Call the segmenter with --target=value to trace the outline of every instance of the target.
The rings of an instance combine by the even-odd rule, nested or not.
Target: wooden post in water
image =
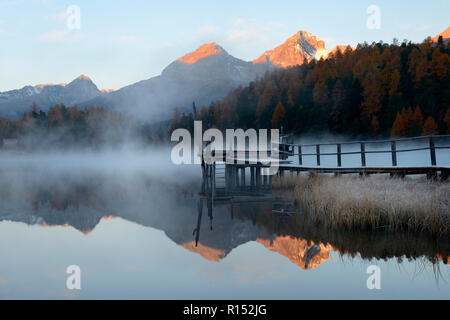
[[[242,167],[241,170],[241,185],[244,186],[245,186],[245,167]]]
[[[214,162],[212,166],[212,206],[214,207],[216,192],[216,163]]]
[[[240,182],[239,179],[239,167],[236,166],[234,169],[235,173],[235,183],[236,187],[239,187]]]
[[[269,185],[269,177],[270,169],[268,168],[264,168],[264,178],[263,176],[264,181],[264,185],[267,186]]]
[[[258,165],[256,168],[255,166],[256,172],[256,186],[260,186],[261,182],[261,169]]]
[[[320,166],[321,165],[320,158],[320,145],[317,145],[316,148],[317,164],[317,166]]]
[[[299,165],[303,165],[302,156],[302,148],[300,144],[298,147],[298,149]]]
[[[337,163],[338,167],[341,167],[342,166],[341,155],[341,144],[337,144]]]
[[[392,166],[396,167],[397,165],[397,160],[396,145],[396,141],[391,141],[391,145],[392,161]]]
[[[362,167],[366,167],[366,158],[365,147],[365,143],[362,143],[360,144],[361,148],[361,161]]]
[[[434,141],[433,136],[431,136],[429,142],[430,148],[431,164],[432,166],[436,166],[437,162],[436,161],[436,154]]]
[[[235,184],[234,169],[233,165],[229,165],[229,169],[230,173],[229,171],[230,183],[230,189],[232,189],[233,188]]]

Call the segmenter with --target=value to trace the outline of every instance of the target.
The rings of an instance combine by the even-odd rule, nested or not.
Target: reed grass
[[[280,190],[285,189],[293,190],[295,202],[304,213],[308,214],[312,220],[333,229],[362,230],[376,230],[383,229],[391,231],[399,230],[417,233],[424,233],[437,237],[450,237],[450,184],[446,183],[432,182],[425,179],[409,178],[402,179],[379,176],[366,177],[344,176],[311,176],[289,177],[273,179],[273,187]]]

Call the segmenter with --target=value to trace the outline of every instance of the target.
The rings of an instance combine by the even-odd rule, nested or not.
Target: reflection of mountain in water
[[[335,231],[331,232],[311,223],[305,214],[299,213],[281,215],[274,208],[274,203],[279,207],[281,198],[273,195],[269,187],[251,189],[257,196],[252,197],[248,190],[233,191],[234,196],[213,200],[204,193],[198,195],[192,187],[192,182],[187,188],[165,185],[158,181],[152,181],[143,177],[126,180],[119,176],[113,177],[102,175],[93,177],[91,173],[89,177],[77,176],[58,177],[58,182],[62,179],[66,182],[63,187],[55,185],[52,177],[48,177],[46,183],[29,181],[25,188],[19,191],[0,185],[0,197],[4,205],[0,212],[0,220],[8,220],[48,226],[71,226],[86,234],[92,231],[101,220],[117,217],[145,226],[161,230],[173,241],[186,249],[212,261],[221,261],[235,248],[252,241],[259,243],[271,251],[277,252],[305,270],[313,269],[328,260],[330,250],[337,250],[343,254],[356,255],[370,259],[374,258],[381,259],[395,257],[417,258],[426,255],[432,262],[438,258],[448,263],[449,241],[438,241],[401,234],[389,235],[384,233],[368,234],[346,233]]]

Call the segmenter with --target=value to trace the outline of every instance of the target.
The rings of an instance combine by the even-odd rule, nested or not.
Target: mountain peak
[[[288,39],[281,45],[272,50],[267,51],[257,59],[253,61],[254,64],[269,63],[278,67],[289,67],[304,64],[302,63],[307,63],[313,60],[319,60],[322,58],[326,58],[328,52],[325,48],[325,42],[320,38],[315,36],[309,32],[304,30],[300,30]]]
[[[226,51],[220,46],[217,43],[213,42],[214,43],[205,44],[201,46],[196,50],[185,55],[176,61],[181,62],[187,64],[193,64],[200,60],[210,56],[224,54],[226,54]]]
[[[79,76],[75,79],[77,80],[81,80],[92,81],[89,77],[83,74]]]
[[[444,37],[443,38],[443,40],[448,39],[450,39],[450,27],[446,27],[448,28],[444,30],[444,31],[433,38],[431,39],[433,42],[437,42],[440,36]]]

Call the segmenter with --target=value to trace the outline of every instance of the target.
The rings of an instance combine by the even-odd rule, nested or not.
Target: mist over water
[[[449,298],[449,268],[438,256],[448,254],[448,246],[429,242],[406,237],[389,238],[383,235],[364,236],[358,235],[332,234],[309,226],[298,213],[294,216],[280,216],[273,213],[272,202],[214,206],[210,215],[207,200],[199,196],[202,185],[201,166],[189,165],[175,166],[170,159],[170,147],[154,148],[124,148],[117,150],[34,153],[3,152],[0,156],[0,252],[3,261],[0,265],[0,298],[234,298],[342,298],[342,288],[346,287],[346,297],[393,298],[400,292],[402,297]],[[382,268],[385,281],[381,294],[366,289],[366,269],[371,264],[377,264]],[[83,287],[78,293],[65,289],[66,267],[73,264],[79,265],[82,271]],[[203,207],[203,216],[199,214],[199,206]]]

